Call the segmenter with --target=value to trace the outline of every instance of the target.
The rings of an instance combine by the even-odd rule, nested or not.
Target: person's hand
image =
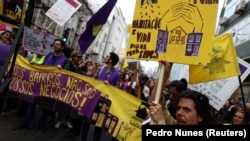
[[[139,70],[138,69],[134,69],[133,72],[134,74],[138,74]]]
[[[36,63],[32,61],[28,62],[32,65],[34,65]]]
[[[106,80],[104,80],[104,83],[108,85],[110,83]]]
[[[235,105],[231,105],[228,110],[229,111],[230,111],[237,106]]]
[[[171,63],[166,60],[160,60],[159,63],[165,66],[165,70],[164,68],[165,72],[166,73],[170,73],[173,63]]]
[[[87,61],[88,60],[85,60],[81,62],[82,63],[78,65],[80,69],[81,68],[84,67],[86,65]]]
[[[62,66],[61,65],[57,65],[55,66],[59,69],[62,69]]]
[[[93,54],[93,50],[90,50],[89,55],[92,56]]]
[[[159,125],[165,125],[165,120],[164,115],[161,104],[158,103],[154,101],[153,100],[150,104],[149,111],[149,115],[154,122]]]

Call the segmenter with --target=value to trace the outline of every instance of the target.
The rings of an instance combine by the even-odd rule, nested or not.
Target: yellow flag
[[[234,45],[232,40],[232,36],[229,32],[228,34],[224,34],[219,36],[214,37],[213,45],[212,50],[211,56],[211,60],[206,66],[200,65],[190,65],[189,72],[189,78],[190,84],[193,84],[217,80],[229,77],[234,76],[240,75],[240,71],[236,53]]]
[[[122,69],[124,69],[128,67],[129,65],[127,61],[124,61],[122,67]]]

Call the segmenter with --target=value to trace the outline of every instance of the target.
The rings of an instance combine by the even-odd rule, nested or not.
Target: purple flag
[[[109,1],[105,3],[105,5],[100,8],[90,19],[87,23],[86,28],[86,29],[80,37],[78,41],[80,48],[84,54],[88,48],[95,39],[102,27],[106,22],[111,12],[117,1],[118,0],[107,0]]]

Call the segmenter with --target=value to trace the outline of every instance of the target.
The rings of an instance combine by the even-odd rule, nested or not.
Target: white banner
[[[82,4],[76,0],[58,0],[46,13],[47,16],[49,17],[59,25],[62,26],[67,22],[76,11],[80,8]]]
[[[239,79],[238,76],[234,76],[232,77],[231,77],[215,81],[206,82],[206,83],[193,84],[188,86],[190,89],[198,91],[208,96],[210,103],[210,105],[216,109],[217,110],[221,109],[221,108],[225,103],[237,89],[240,85]],[[250,64],[239,58],[238,57],[239,66],[240,64],[241,78],[242,83],[250,73]]]

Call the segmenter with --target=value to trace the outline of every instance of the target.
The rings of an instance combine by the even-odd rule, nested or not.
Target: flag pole
[[[159,102],[160,98],[162,94],[161,92],[162,88],[162,84],[164,79],[165,66],[161,64],[160,67],[160,73],[158,78],[158,82],[156,92],[155,100],[158,104]]]
[[[240,86],[241,93],[243,104],[243,106],[245,114],[247,120],[247,124],[249,124],[249,121],[248,123],[249,119],[247,112],[245,99],[244,95],[243,88],[241,80],[241,78],[239,75],[238,78]]]
[[[159,68],[160,66],[160,73],[158,79],[156,90],[156,94],[154,100],[156,103],[159,103],[161,95],[162,95],[162,91],[160,90],[162,90],[162,86],[164,78],[165,66],[161,64],[160,64]],[[154,122],[152,119],[150,122],[150,125],[153,125],[154,123]]]

